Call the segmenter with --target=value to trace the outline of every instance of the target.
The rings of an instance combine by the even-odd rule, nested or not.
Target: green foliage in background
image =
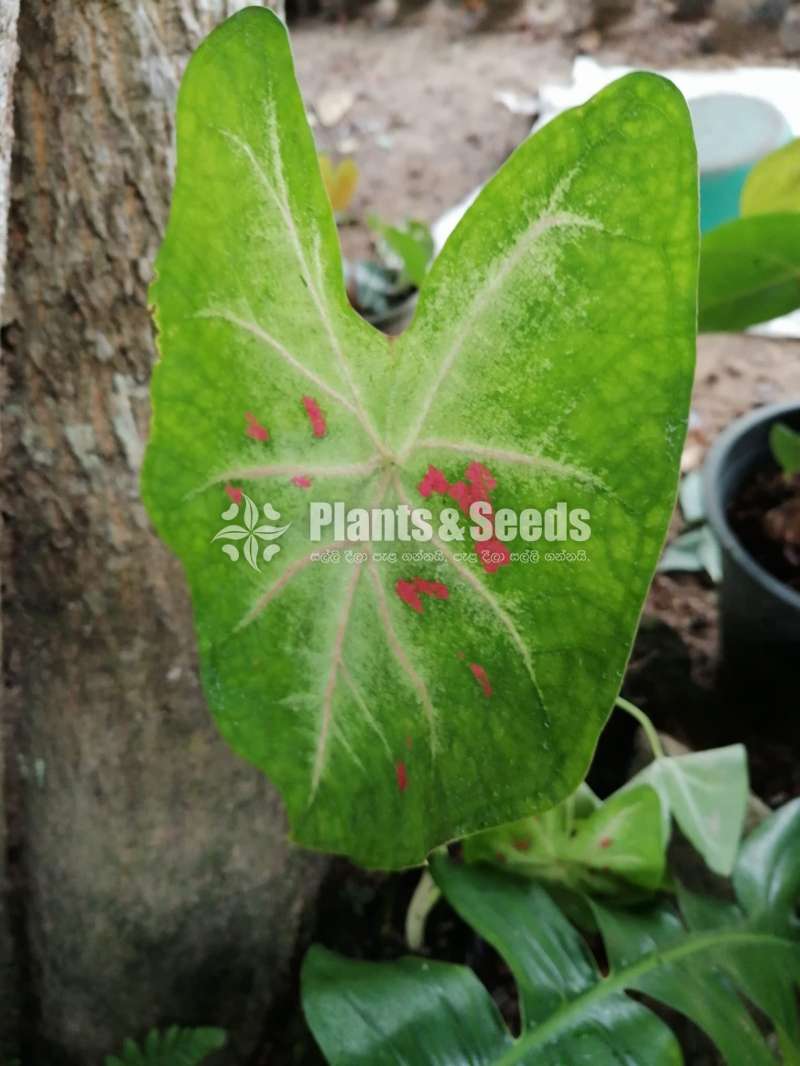
[[[226,1037],[224,1031],[213,1028],[200,1028],[192,1029],[173,1026],[164,1031],[151,1030],[140,1046],[132,1040],[126,1040],[122,1052],[118,1055],[106,1056],[105,1066],[200,1066],[212,1053],[225,1045]]]
[[[757,214],[730,221],[704,234],[701,247],[699,293],[699,330],[704,331],[733,331],[786,314],[800,306],[800,213]]]
[[[749,173],[742,191],[740,206],[742,215],[746,216],[767,213],[800,212],[800,139],[796,139],[762,159]]]
[[[559,901],[570,908],[571,916],[584,917],[579,899],[564,897],[563,891],[622,901],[638,900],[658,889],[671,886],[666,864],[672,819],[714,872],[727,877],[733,870],[744,823],[748,791],[745,749],[740,744],[708,751],[668,757],[661,752],[623,788],[601,803],[584,783],[574,795],[552,810],[468,838],[464,843],[464,858],[470,862],[483,861],[544,883],[559,893]]]
[[[664,828],[658,796],[649,785],[617,793],[602,805],[585,783],[574,795],[552,810],[468,838],[464,843],[464,858],[471,862],[482,861],[505,867],[517,873],[570,891],[629,898],[641,896],[643,890],[651,892],[660,887],[664,876],[667,838]]]
[[[369,219],[369,225],[380,237],[400,263],[403,278],[418,288],[422,286],[433,256],[434,244],[430,230],[424,223],[413,220],[406,221],[403,226],[393,226],[373,215]]]
[[[800,799],[775,813],[744,841],[733,871],[735,902],[679,891],[679,907],[660,899],[628,909],[591,899],[591,908],[602,937],[608,970],[600,966],[589,946],[540,884],[487,866],[460,865],[441,855],[432,859],[432,872],[447,901],[505,960],[516,980],[522,1017],[522,1035],[513,1039],[485,988],[468,968],[412,957],[384,964],[346,960],[320,947],[311,948],[302,970],[304,1008],[310,1026],[330,1066],[514,1066],[559,1066],[589,1063],[593,1066],[680,1066],[684,1059],[675,1036],[661,1018],[626,994],[632,990],[683,1014],[705,1031],[729,1066],[775,1066],[777,1060],[769,1040],[744,1006],[743,997],[771,1022],[785,1065],[800,1062],[800,1039],[796,993],[800,980],[800,950],[795,909],[800,887]]]
[[[800,435],[785,424],[778,422],[771,427],[769,438],[770,449],[776,461],[786,476],[791,476],[800,473]]]
[[[702,241],[699,292],[699,330],[704,331],[735,331],[787,314],[800,307],[800,140],[796,140],[765,157],[750,172],[743,188],[740,205],[741,216],[705,234]]]

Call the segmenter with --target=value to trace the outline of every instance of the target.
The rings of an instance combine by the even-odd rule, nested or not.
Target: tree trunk
[[[0,958],[0,1062],[9,1061],[18,1057],[19,1017],[19,975],[17,971],[10,919],[12,894],[6,858],[14,834],[7,817],[0,816]],[[3,303],[6,281],[6,244],[10,186],[10,166],[13,123],[12,119],[13,79],[18,56],[16,29],[18,14],[18,0],[0,0],[0,309]],[[3,798],[3,812],[11,812],[9,783],[14,777],[5,771],[9,755],[8,723],[4,715],[0,728],[0,794]],[[4,400],[3,391],[0,387],[0,399]],[[0,641],[3,629],[0,624]]]
[[[147,384],[155,352],[145,298],[151,265],[166,219],[171,173],[172,116],[179,73],[200,36],[242,3],[229,0],[25,0],[19,20],[20,59],[15,84],[16,121],[4,343],[9,378],[6,443],[8,532],[12,555],[4,622],[9,670],[20,695],[19,753],[26,912],[24,944],[31,981],[24,1063],[94,1065],[129,1036],[161,1023],[217,1024],[229,1029],[231,1050],[223,1061],[242,1062],[258,1043],[266,1007],[292,953],[300,916],[323,871],[321,859],[288,848],[278,795],[260,775],[228,752],[214,729],[198,686],[190,612],[181,568],[154,537],[138,497],[138,472],[148,421]]]

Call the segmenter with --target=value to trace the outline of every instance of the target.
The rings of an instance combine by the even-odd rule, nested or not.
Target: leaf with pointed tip
[[[666,830],[671,814],[686,837],[703,857],[710,869],[723,876],[730,875],[734,867],[745,819],[748,791],[747,756],[743,746],[738,744],[689,754],[655,759],[630,781],[629,785],[649,784],[657,792],[661,802]]]
[[[426,278],[414,323],[400,339],[385,338],[356,315],[346,300],[337,235],[293,70],[285,29],[269,11],[251,8],[232,16],[200,48],[188,66],[178,100],[178,179],[152,291],[162,357],[153,378],[154,422],[143,475],[143,494],[157,529],[183,561],[192,592],[204,684],[221,730],[235,749],[269,774],[282,791],[296,840],[308,846],[347,853],[367,866],[395,867],[420,862],[436,843],[550,807],[576,789],[615,697],[673,502],[693,368],[697,235],[695,154],[685,103],[672,85],[656,75],[632,74],[548,125],[516,151],[471,207]],[[326,554],[309,541],[308,500],[371,508],[463,506],[488,496],[493,508],[552,510],[541,532],[532,513],[528,531],[545,539],[483,545],[479,562],[474,543],[391,539],[362,554],[348,555],[347,532],[322,531],[335,550]],[[223,507],[244,492],[259,503],[269,501],[291,525],[276,556],[259,573],[210,546]],[[570,514],[589,511],[591,539],[564,552]],[[507,554],[539,548],[539,563]]]

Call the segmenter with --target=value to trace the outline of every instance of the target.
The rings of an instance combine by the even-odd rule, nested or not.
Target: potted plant
[[[722,548],[722,580],[720,598],[723,653],[727,672],[758,686],[761,696],[781,694],[800,647],[800,468],[796,452],[800,449],[800,400],[759,409],[735,421],[715,442],[704,465],[704,485],[708,518]]]

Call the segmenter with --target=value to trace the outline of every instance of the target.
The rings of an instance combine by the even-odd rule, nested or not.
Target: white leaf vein
[[[318,285],[322,280],[321,261],[318,245],[315,241],[313,251],[316,269],[316,278],[311,272],[290,205],[287,185],[282,167],[282,159],[276,118],[269,106],[266,110],[267,133],[273,167],[272,179],[265,171],[251,146],[239,136],[227,130],[221,130],[222,135],[238,148],[245,156],[264,190],[277,208],[286,229],[308,291],[329,342],[341,375],[347,383],[353,402],[353,413],[369,437],[380,451],[386,451],[368,415],[358,386],[333,325],[327,304]]]

